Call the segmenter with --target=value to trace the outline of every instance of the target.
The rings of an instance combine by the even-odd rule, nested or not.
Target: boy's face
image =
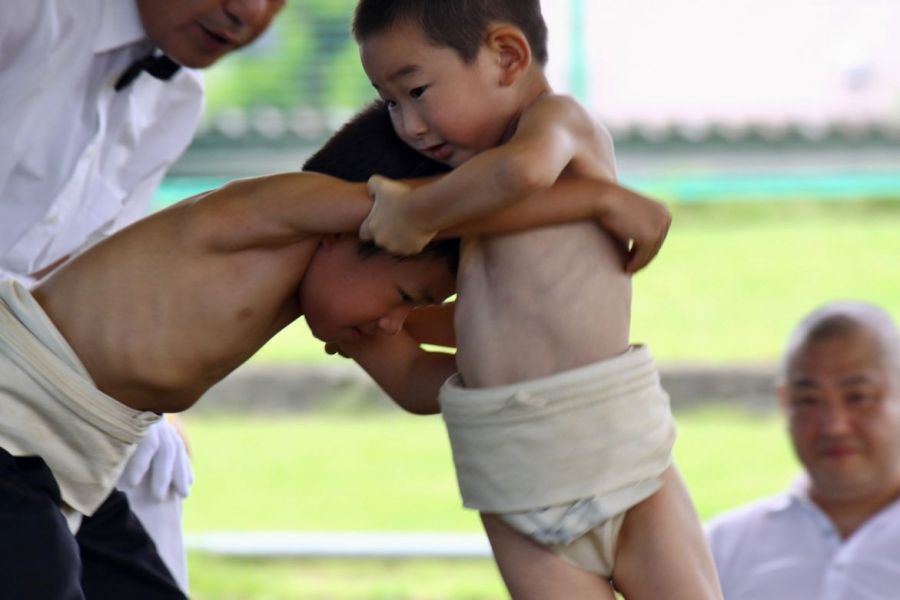
[[[466,64],[454,49],[435,45],[425,39],[417,26],[400,24],[384,32],[370,36],[360,43],[360,56],[367,75],[381,97],[388,105],[395,131],[403,141],[422,154],[452,167],[458,166],[473,155],[499,144],[515,116],[516,108],[509,88],[501,84],[502,72],[494,54],[485,45],[472,64]]]
[[[301,310],[313,334],[322,341],[329,342],[351,341],[365,335],[398,333],[411,309],[415,307],[442,302],[454,292],[455,280],[444,260],[430,257],[414,258],[400,261],[389,255],[381,253],[368,257],[360,256],[357,249],[358,242],[353,236],[326,237],[313,257],[300,284],[298,296]]]
[[[193,68],[205,68],[229,52],[249,44],[265,31],[274,17],[284,5],[285,0],[171,0],[167,2],[159,2],[155,0],[138,0],[138,7],[144,28],[149,38],[166,54],[182,65]]]

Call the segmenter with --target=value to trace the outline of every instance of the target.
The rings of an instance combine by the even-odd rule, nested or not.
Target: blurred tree
[[[355,44],[349,31],[355,0],[295,0],[288,3],[267,34],[246,50],[230,56],[207,72],[208,93],[207,116],[213,118],[224,110],[233,108],[248,109],[263,106],[272,106],[285,109],[307,106],[324,117],[333,113],[344,114],[355,109],[374,96],[361,68]]]

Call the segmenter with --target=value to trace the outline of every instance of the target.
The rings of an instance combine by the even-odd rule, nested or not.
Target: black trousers
[[[38,456],[14,457],[0,447],[0,599],[12,600],[187,600],[159,556],[153,542],[131,510],[123,493],[114,490],[93,516],[84,518],[77,534],[73,536],[60,510],[61,498],[58,486],[45,462]]]

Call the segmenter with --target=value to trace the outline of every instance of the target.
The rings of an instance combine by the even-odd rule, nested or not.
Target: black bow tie
[[[165,55],[163,54],[156,56],[152,54],[134,61],[122,74],[115,83],[114,88],[117,92],[127,87],[144,71],[156,78],[164,81],[171,79],[181,66]]]

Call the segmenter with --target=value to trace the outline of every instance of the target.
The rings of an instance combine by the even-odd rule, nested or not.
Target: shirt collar
[[[101,22],[97,32],[97,36],[94,46],[95,53],[100,53],[108,51],[147,39],[139,13],[136,0],[100,0],[101,8]]]
[[[809,487],[809,476],[804,472],[797,476],[790,485],[786,493],[774,498],[767,508],[769,513],[777,513],[785,511],[797,504],[808,505],[812,504],[808,491]]]
[[[803,472],[793,480],[786,493],[774,498],[767,508],[769,513],[773,514],[785,511],[794,506],[804,506],[811,509],[820,514],[827,519],[824,512],[811,498],[809,494],[810,484],[810,479],[808,473]],[[872,517],[893,510],[900,510],[900,497],[886,506]]]

